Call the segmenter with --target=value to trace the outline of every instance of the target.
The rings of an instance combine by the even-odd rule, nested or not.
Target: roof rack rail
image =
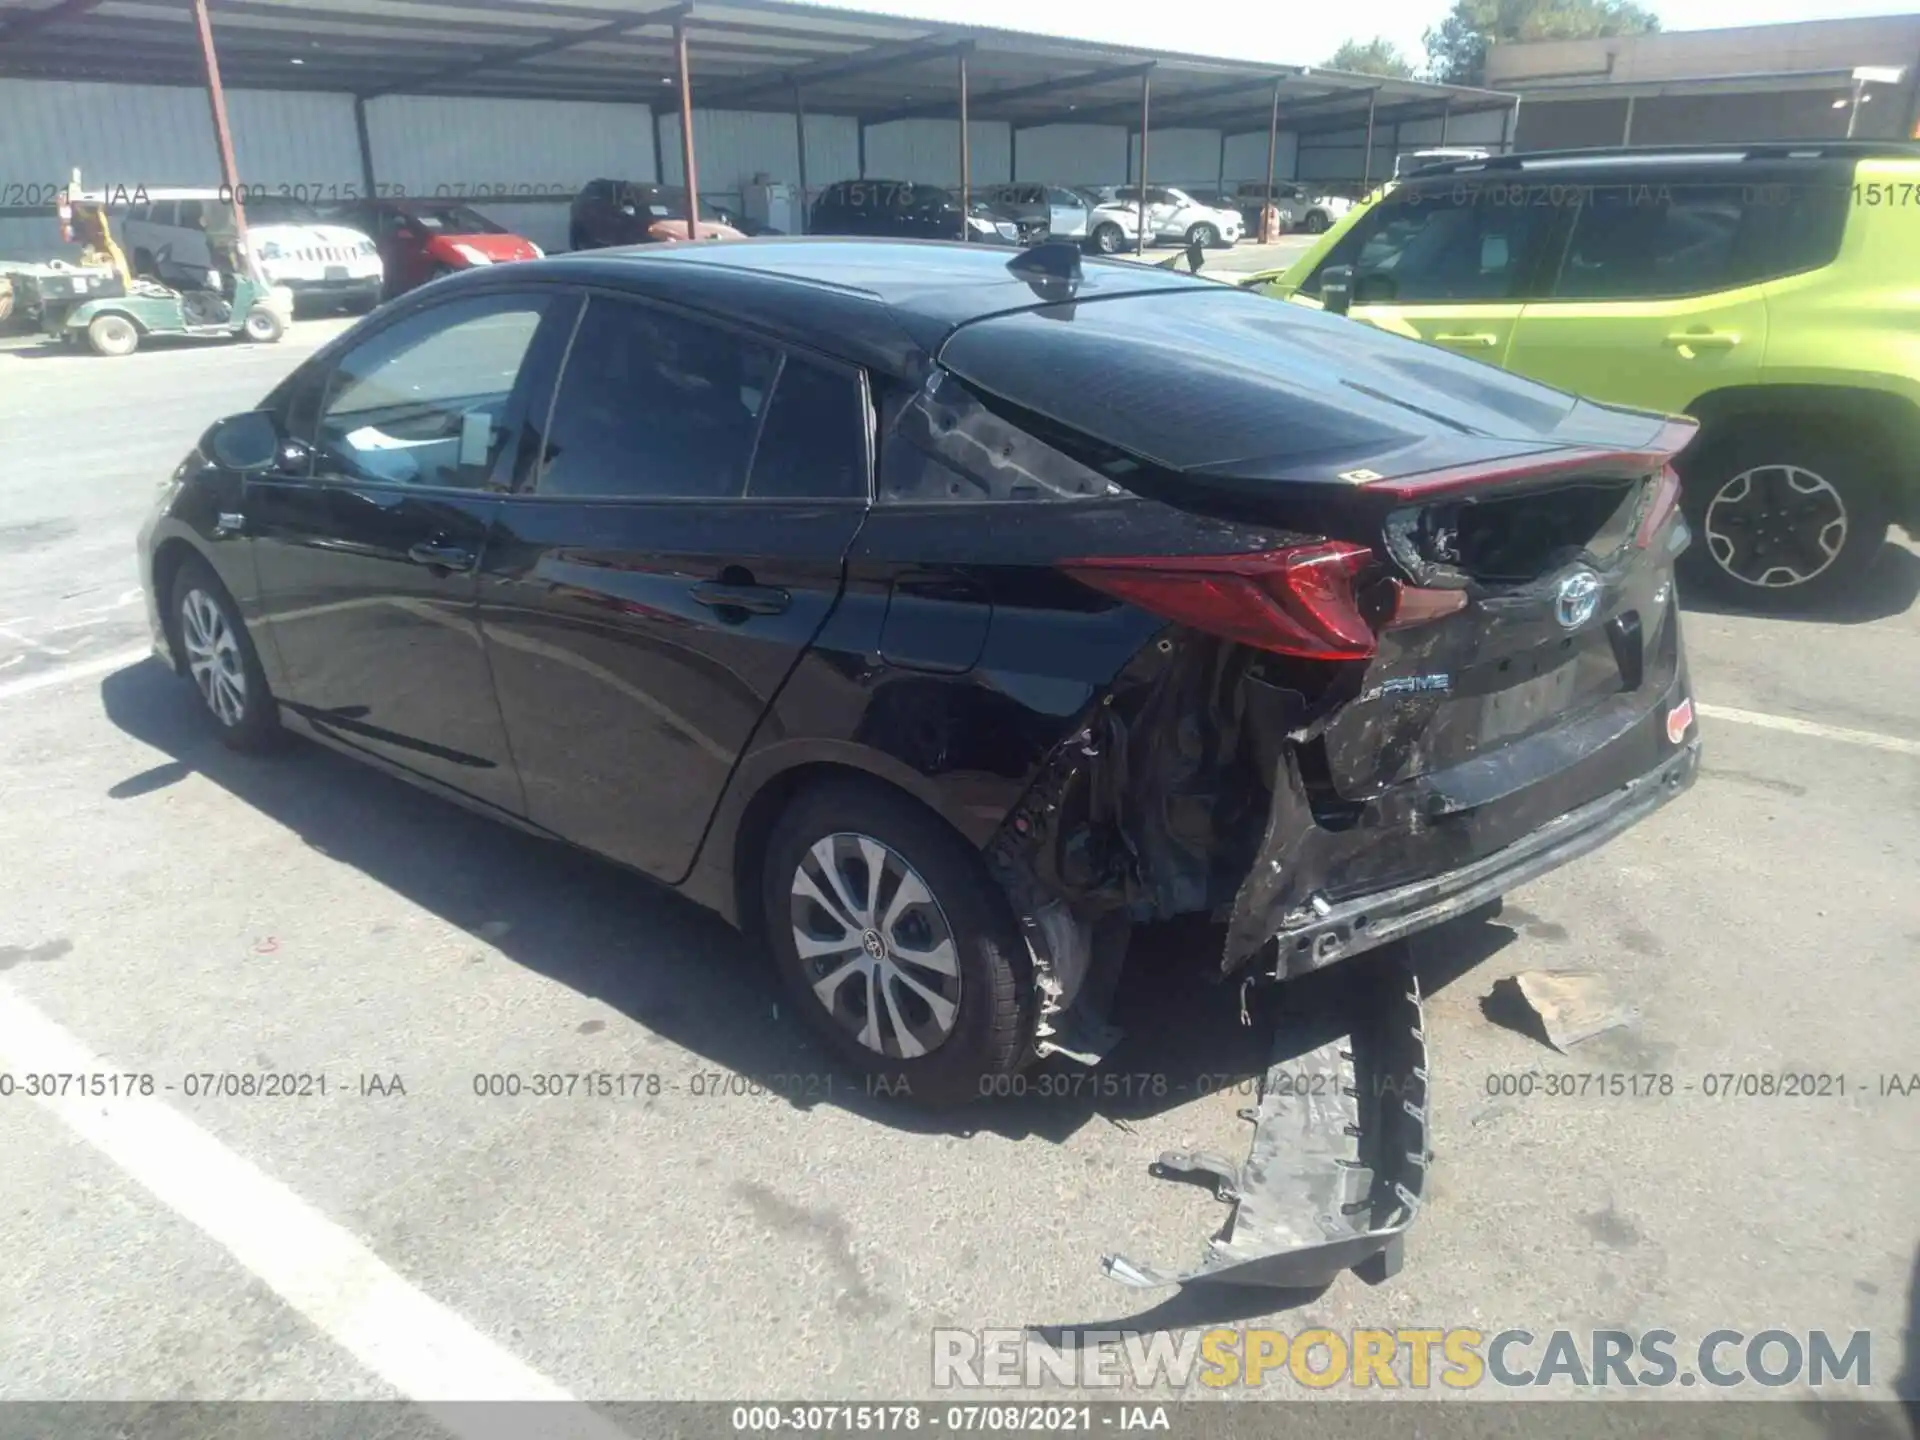
[[[1920,159],[1920,141],[1896,140],[1834,140],[1812,139],[1663,145],[1613,146],[1515,152],[1476,159],[1438,161],[1402,173],[1403,180],[1422,175],[1488,171],[1503,172],[1562,161],[1589,162],[1695,156],[1736,156],[1751,160],[1810,157]]]

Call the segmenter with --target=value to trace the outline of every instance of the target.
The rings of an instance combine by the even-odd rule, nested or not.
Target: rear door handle
[[[1700,350],[1728,350],[1736,347],[1741,341],[1741,336],[1736,332],[1707,332],[1682,332],[1670,334],[1665,337],[1664,344],[1670,348]]]
[[[1436,343],[1451,345],[1466,348],[1494,348],[1498,342],[1498,336],[1483,332],[1475,333],[1448,333],[1438,334],[1433,337]]]
[[[420,542],[411,546],[408,552],[409,559],[415,563],[434,569],[450,572],[461,572],[471,570],[474,566],[476,557],[473,551],[461,547],[430,542]]]
[[[690,593],[697,603],[716,609],[733,609],[756,615],[772,615],[784,612],[790,604],[790,593],[784,589],[748,584],[730,584],[718,582],[702,582],[693,586]]]

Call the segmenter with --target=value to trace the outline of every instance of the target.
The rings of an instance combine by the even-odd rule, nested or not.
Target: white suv
[[[288,198],[257,195],[245,200],[249,246],[269,284],[290,289],[297,301],[334,302],[356,311],[371,309],[382,298],[383,264],[373,240],[362,232],[325,221],[306,203]],[[151,275],[165,283],[200,284],[214,267],[205,224],[211,211],[216,216],[228,208],[214,190],[147,190],[119,222],[122,246],[135,273]]]
[[[1171,240],[1210,247],[1238,243],[1243,227],[1243,218],[1237,210],[1204,205],[1177,188],[1149,185],[1146,189],[1146,213],[1149,238],[1156,240]],[[1140,199],[1140,186],[1118,186],[1113,192],[1113,199],[1126,206],[1137,207]]]

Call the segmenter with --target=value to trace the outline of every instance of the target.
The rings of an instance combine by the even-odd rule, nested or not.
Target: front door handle
[[[409,547],[408,556],[411,561],[439,572],[464,572],[474,568],[476,557],[473,551],[457,546],[433,542],[421,542]]]
[[[714,609],[742,611],[754,615],[772,615],[784,612],[790,604],[790,593],[784,589],[748,584],[731,584],[719,582],[702,582],[693,586],[690,593],[697,603]]]
[[[1740,333],[1734,332],[1701,331],[1672,333],[1666,336],[1664,342],[1667,347],[1683,351],[1716,350],[1729,350],[1735,348],[1741,341]]]
[[[1478,332],[1474,333],[1444,333],[1435,335],[1433,339],[1437,343],[1467,348],[1494,348],[1498,342],[1498,337],[1492,333]]]

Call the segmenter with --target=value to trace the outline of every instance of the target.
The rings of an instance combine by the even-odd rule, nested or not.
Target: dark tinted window
[[[1707,293],[1817,267],[1834,259],[1844,219],[1845,191],[1836,186],[1797,183],[1722,183],[1605,185],[1586,191],[1550,294],[1561,299],[1657,298]]]
[[[865,401],[856,375],[789,355],[781,370],[755,452],[747,494],[754,498],[865,498],[867,491],[867,422]]]
[[[521,294],[481,296],[434,306],[382,329],[340,358],[330,377],[316,436],[322,470],[362,481],[471,489],[487,487],[506,435],[505,414],[524,357],[548,302],[546,297]]]
[[[742,495],[758,422],[776,369],[776,350],[719,328],[636,303],[596,296],[589,303],[571,346],[552,414],[538,494],[626,498],[728,498]]]
[[[1326,257],[1302,291],[1318,295],[1320,275],[1331,265],[1353,266],[1356,304],[1510,300],[1521,298],[1557,211],[1546,205],[1494,203],[1489,192],[1463,185],[1425,189],[1405,188],[1393,192],[1365,214]]]

